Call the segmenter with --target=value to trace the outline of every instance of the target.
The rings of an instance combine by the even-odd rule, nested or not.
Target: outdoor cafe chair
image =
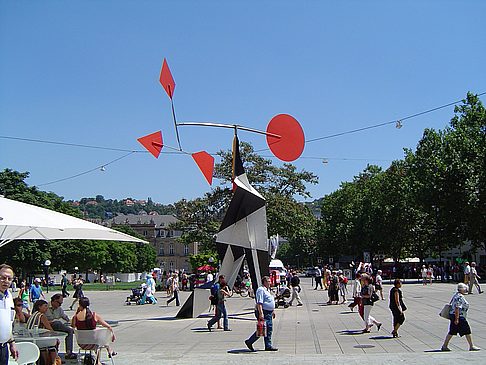
[[[101,351],[103,348],[106,349],[108,353],[111,360],[112,365],[114,365],[113,357],[109,352],[109,345],[112,341],[112,333],[109,329],[105,328],[96,328],[92,330],[79,330],[75,329],[74,332],[78,346],[79,346],[78,357],[80,356],[80,350],[85,350],[85,357],[88,351],[91,355],[93,351],[96,354],[95,359],[95,365],[99,362],[101,355]]]
[[[16,343],[16,347],[19,353],[19,356],[16,362],[13,358],[9,357],[8,365],[20,365],[35,364],[38,359],[39,359],[40,355],[40,351],[37,345],[31,342],[20,342]]]

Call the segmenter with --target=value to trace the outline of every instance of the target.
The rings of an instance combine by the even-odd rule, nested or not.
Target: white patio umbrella
[[[16,201],[0,196],[0,247],[14,240],[30,240],[37,239],[41,240],[74,239],[124,241],[143,243],[147,242],[124,233],[96,224],[64,214],[47,209]]]

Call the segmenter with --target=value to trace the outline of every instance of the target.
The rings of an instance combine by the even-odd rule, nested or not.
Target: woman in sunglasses
[[[14,303],[15,317],[15,322],[23,323],[27,323],[27,321],[30,316],[31,315],[23,311],[23,302],[21,298],[18,297],[13,299]]]

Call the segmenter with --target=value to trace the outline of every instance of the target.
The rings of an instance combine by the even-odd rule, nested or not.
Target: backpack
[[[211,305],[217,305],[219,302],[219,296],[218,298],[219,292],[219,284],[216,283],[215,285],[214,283],[210,290],[211,294],[209,298]]]

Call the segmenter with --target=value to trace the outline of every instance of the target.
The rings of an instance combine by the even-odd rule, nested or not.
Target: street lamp
[[[46,259],[44,263],[45,269],[45,277],[47,289],[46,288],[48,294],[49,291],[49,266],[51,265],[51,261],[48,259]]]

